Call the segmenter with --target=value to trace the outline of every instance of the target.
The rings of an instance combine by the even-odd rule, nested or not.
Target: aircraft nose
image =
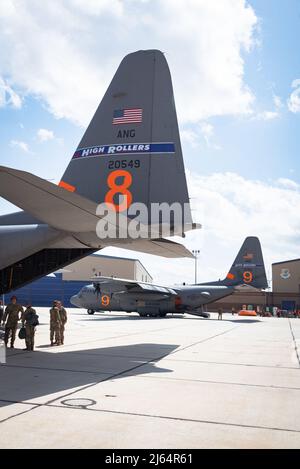
[[[78,297],[78,295],[73,295],[70,299],[70,303],[75,306],[80,307],[80,301]]]

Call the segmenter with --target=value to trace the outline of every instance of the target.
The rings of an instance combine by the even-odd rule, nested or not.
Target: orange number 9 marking
[[[107,193],[105,197],[105,202],[112,205],[117,212],[122,212],[126,210],[130,206],[132,202],[132,193],[127,189],[131,186],[132,180],[132,175],[128,171],[122,170],[115,170],[110,173],[107,179],[107,184],[110,189]],[[123,195],[123,201],[119,204],[115,204],[114,197],[117,193]],[[116,179],[121,177],[123,180],[121,184],[116,184]]]
[[[248,271],[244,271],[246,272],[243,272],[243,279],[245,283],[251,283],[253,279],[253,275],[252,272]]]
[[[104,306],[108,306],[110,303],[110,299],[108,295],[103,295],[101,298],[101,304]]]

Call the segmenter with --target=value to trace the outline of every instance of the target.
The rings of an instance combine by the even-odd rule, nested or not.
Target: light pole
[[[200,252],[200,250],[192,250],[193,256],[194,254],[195,262],[195,284],[197,284],[197,262]]]

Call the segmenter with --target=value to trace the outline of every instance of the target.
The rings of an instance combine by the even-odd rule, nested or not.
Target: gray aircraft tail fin
[[[147,50],[131,53],[123,59],[108,88],[92,120],[82,138],[60,182],[60,186],[98,203],[108,202],[113,204],[117,212],[122,212],[135,202],[144,203],[149,209],[151,204],[166,202],[170,204],[177,202],[182,206],[186,204],[185,222],[192,225],[192,220],[180,140],[170,72],[164,55],[159,50]]]
[[[225,279],[219,283],[228,286],[235,286],[245,284],[260,289],[264,289],[268,287],[268,285],[260,242],[257,237],[247,237],[244,242],[238,254]]]

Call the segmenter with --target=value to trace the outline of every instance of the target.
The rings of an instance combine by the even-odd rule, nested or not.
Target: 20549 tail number
[[[108,164],[108,168],[111,169],[118,169],[123,168],[121,169],[128,168],[140,168],[140,160],[136,159],[137,160],[128,160],[130,161],[124,160],[110,160]]]

